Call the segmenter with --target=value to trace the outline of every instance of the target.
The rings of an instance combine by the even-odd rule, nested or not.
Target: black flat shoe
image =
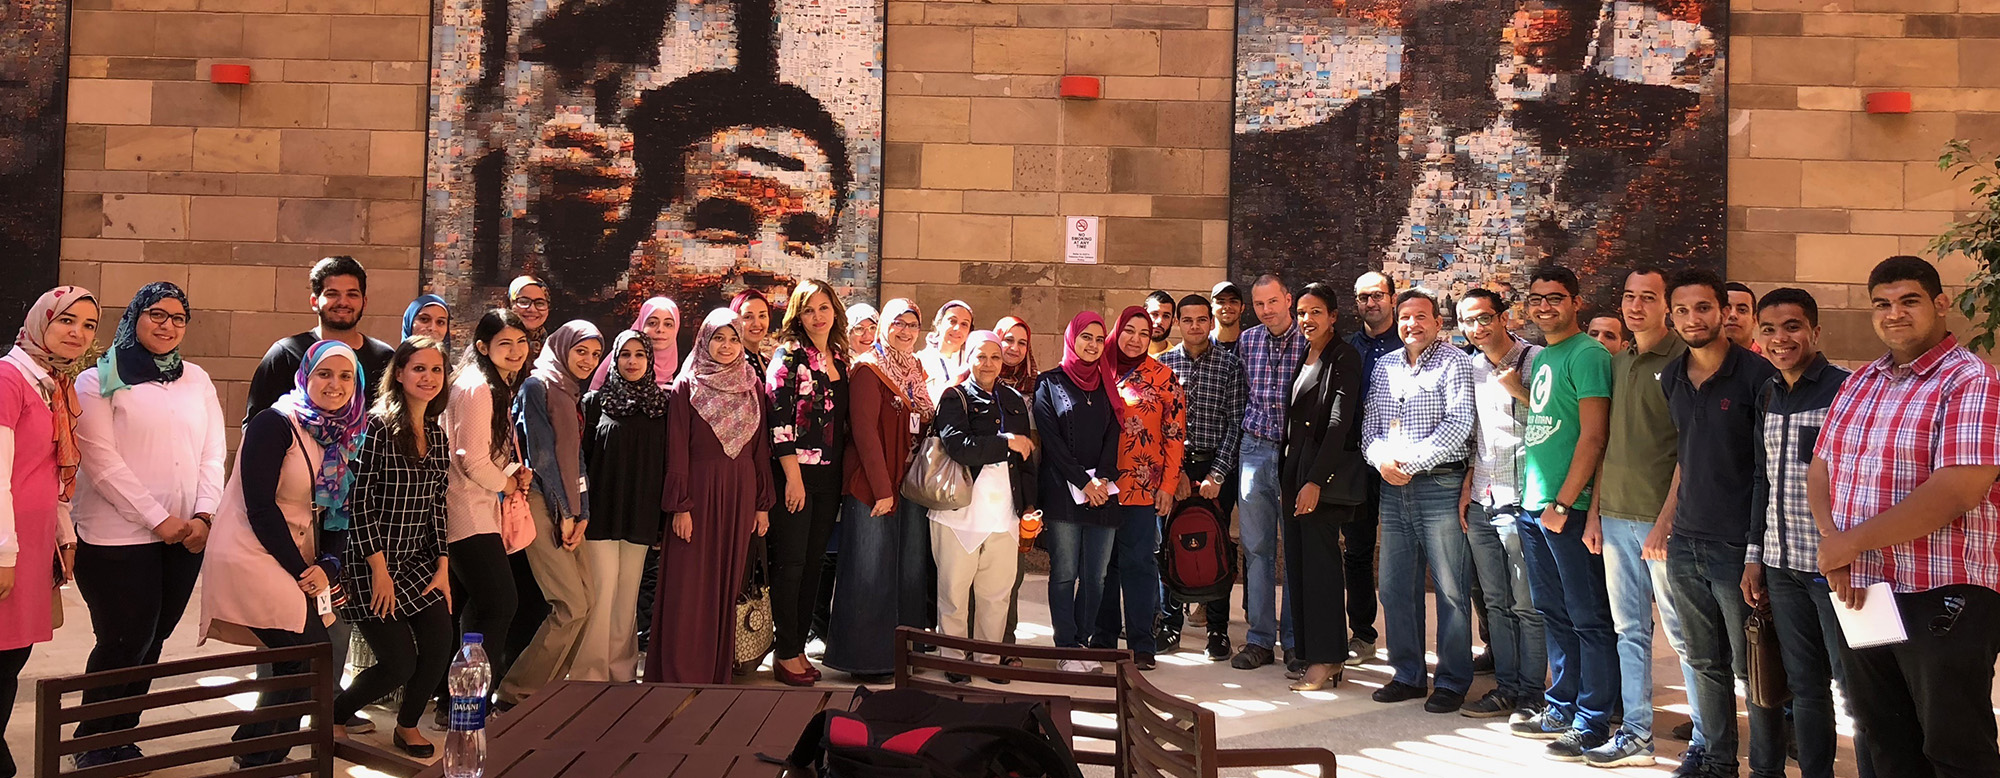
[[[946,672],[946,680],[953,685],[966,685],[971,683],[971,676],[954,672]]]
[[[436,745],[431,743],[415,744],[406,742],[400,732],[395,732],[392,737],[393,743],[396,748],[414,758],[421,759],[428,759],[434,756],[436,752]]]

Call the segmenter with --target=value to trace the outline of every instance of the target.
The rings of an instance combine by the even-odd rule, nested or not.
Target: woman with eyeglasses
[[[549,334],[547,324],[551,316],[551,306],[546,287],[540,280],[532,276],[523,275],[516,278],[509,284],[508,299],[510,309],[519,316],[527,327],[531,346],[538,351]]]
[[[19,678],[34,644],[52,640],[54,588],[67,580],[74,565],[75,538],[64,503],[72,501],[81,459],[73,428],[80,409],[73,383],[95,338],[99,312],[94,296],[80,287],[62,286],[45,293],[29,308],[13,349],[0,359],[0,701],[0,731],[11,716]],[[16,768],[10,751],[0,738],[0,775],[14,776]]]
[[[216,388],[203,368],[182,360],[179,350],[192,314],[185,293],[172,283],[156,282],[140,288],[124,312],[109,350],[76,380],[80,408],[75,435],[82,460],[72,514],[78,536],[77,586],[89,609],[96,640],[85,669],[91,673],[157,663],[163,645],[183,616],[202,566],[202,555],[223,490],[226,449],[225,423]],[[78,770],[143,756],[136,745],[128,744],[76,754]],[[137,727],[140,716],[135,712],[79,723],[76,738]],[[90,689],[83,694],[86,704],[147,693],[150,684],[143,682]]]

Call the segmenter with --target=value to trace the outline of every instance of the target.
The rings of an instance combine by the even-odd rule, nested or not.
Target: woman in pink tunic
[[[7,726],[20,674],[34,644],[53,638],[52,601],[55,587],[66,581],[73,562],[75,537],[68,518],[68,502],[74,490],[81,456],[73,435],[79,405],[73,387],[74,377],[87,366],[81,358],[94,342],[99,313],[94,296],[79,287],[62,286],[43,294],[28,311],[15,346],[0,361],[0,700],[11,701],[0,708],[0,731]],[[13,778],[16,766],[4,742],[0,742],[0,778]]]

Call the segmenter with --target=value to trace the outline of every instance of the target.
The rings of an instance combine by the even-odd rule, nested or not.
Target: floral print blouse
[[[774,350],[767,371],[767,389],[771,399],[771,411],[768,415],[774,457],[795,455],[800,466],[838,466],[847,435],[848,415],[846,389],[851,365],[845,355],[836,355],[832,364],[837,367],[841,380],[836,383],[829,374],[827,356],[816,348],[786,343]]]
[[[1119,503],[1126,505],[1153,505],[1155,490],[1175,491],[1180,480],[1186,439],[1187,405],[1186,394],[1171,369],[1156,359],[1148,357],[1116,384],[1117,399],[1123,406],[1123,423],[1118,454],[1119,478]]]

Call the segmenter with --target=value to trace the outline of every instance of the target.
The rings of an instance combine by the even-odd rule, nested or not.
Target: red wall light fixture
[[[246,85],[252,82],[251,66],[242,64],[212,64],[210,70],[209,81],[215,84],[225,84]]]
[[[1907,114],[1912,112],[1912,94],[1904,90],[1868,93],[1865,98],[1865,108],[1868,114]]]
[[[1064,98],[1083,99],[1097,99],[1101,97],[1102,90],[1101,81],[1098,77],[1085,76],[1063,76],[1059,83],[1059,95]]]

